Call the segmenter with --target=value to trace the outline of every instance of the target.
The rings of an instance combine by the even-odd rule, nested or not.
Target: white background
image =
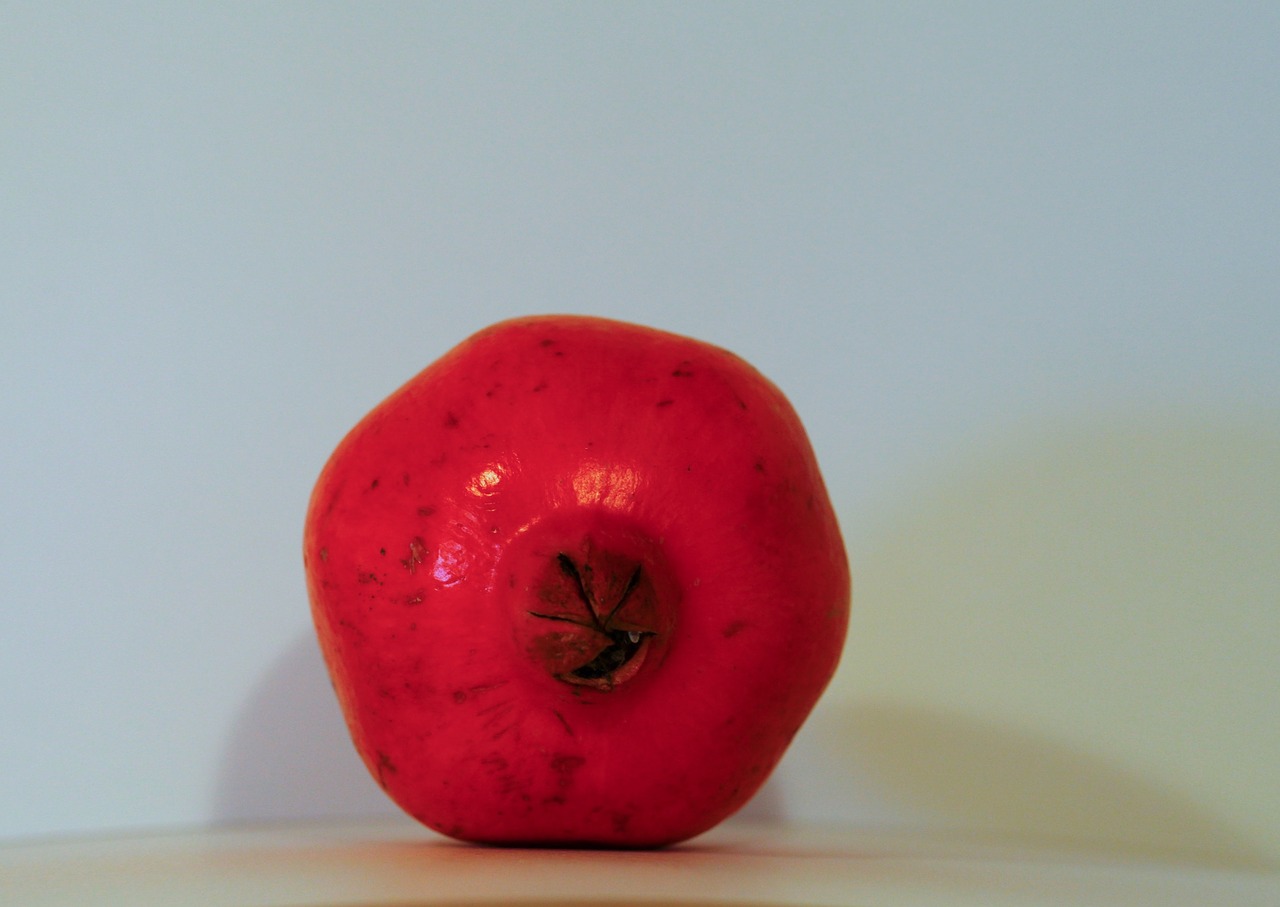
[[[1117,827],[1134,841],[1196,848],[1216,839],[1247,855],[1280,854],[1276,680],[1280,632],[1280,9],[1272,4],[506,4],[1,4],[0,36],[0,836],[27,835],[389,810],[348,746],[312,643],[298,550],[309,486],[335,442],[370,406],[471,331],[510,315],[561,310],[619,317],[697,336],[740,352],[787,391],[809,428],[848,539],[857,585],[849,654],[831,693],[754,809],[755,814],[859,823],[932,821],[1045,832],[1038,796],[1065,813],[1085,794],[1119,812],[1089,815],[1066,830],[1083,839]]]

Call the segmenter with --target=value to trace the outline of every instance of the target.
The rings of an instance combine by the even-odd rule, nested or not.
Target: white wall
[[[573,310],[641,321],[720,343],[752,360],[788,392],[809,426],[849,540],[857,611],[843,672],[754,812],[847,822],[926,822],[1280,860],[1280,721],[1275,692],[1280,633],[1280,57],[1280,15],[1274,5],[881,5],[210,5],[6,4],[0,11],[0,514],[0,836],[388,810],[349,750],[311,641],[298,546],[303,507],[316,472],[342,433],[387,392],[471,331],[510,314]]]

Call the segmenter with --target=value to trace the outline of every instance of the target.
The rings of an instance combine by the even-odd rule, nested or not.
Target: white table
[[[625,905],[841,905],[845,907],[1003,907],[1007,905],[1084,905],[1174,907],[1277,907],[1280,903],[1280,874],[1072,853],[920,835],[730,823],[678,848],[649,852],[500,849],[457,844],[434,835],[406,819],[260,826],[252,828],[0,843],[0,903],[14,907],[127,905],[271,907],[327,907],[331,905],[562,905],[566,907]]]

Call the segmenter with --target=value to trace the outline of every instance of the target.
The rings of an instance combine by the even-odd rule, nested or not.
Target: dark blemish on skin
[[[396,766],[390,758],[385,752],[377,751],[377,777],[379,785],[385,788],[385,776],[388,774],[395,774],[399,771]]]
[[[517,706],[510,700],[501,700],[496,703],[478,711],[478,715],[487,716],[481,726],[484,730],[494,729],[489,738],[496,741],[516,727],[519,719],[510,717],[517,711]],[[472,688],[469,692],[474,694],[476,689]]]
[[[436,508],[433,506],[425,506],[417,508],[417,515],[421,517],[428,517],[432,515],[436,512]]]
[[[742,620],[735,620],[726,626],[722,632],[722,636],[727,639],[736,635],[748,626],[747,622]]]
[[[492,398],[495,394],[503,385],[499,382],[490,387],[485,393],[486,398]]]
[[[613,828],[616,833],[621,833],[625,832],[631,820],[631,814],[626,813],[614,812],[611,817]]]
[[[544,338],[539,342],[539,346],[544,348],[549,347],[555,345],[556,341],[550,338]]]
[[[401,560],[401,564],[411,573],[415,573],[417,566],[424,561],[427,553],[427,549],[424,540],[419,536],[412,539],[409,544],[409,557]]]
[[[761,473],[765,472],[765,465],[763,459],[757,458],[754,463],[753,467],[755,471]]]
[[[385,556],[387,552],[385,548],[380,548],[378,553],[382,556]]]
[[[585,764],[585,759],[579,756],[564,754],[555,754],[550,761],[550,767],[559,777],[557,783],[560,788],[567,788],[572,785],[574,773]]]
[[[664,407],[671,406],[674,402],[674,400],[670,398],[664,398],[656,403],[656,407]]]
[[[371,482],[369,486],[369,490],[374,490],[378,488],[380,482],[380,478],[374,478]]]
[[[683,360],[675,370],[671,373],[673,377],[692,377],[694,373],[690,369],[691,363],[687,360]]]
[[[511,700],[501,700],[485,707],[477,712],[478,715],[494,716],[486,726],[496,720],[504,716],[515,708]],[[479,686],[469,688],[468,692],[474,694],[478,692],[483,692],[493,687],[491,686]]]
[[[449,428],[456,428],[459,424],[459,420],[456,414],[451,411],[447,413],[443,423],[444,427]]]
[[[514,728],[514,724],[510,724],[503,727],[495,733],[491,735],[491,740],[499,740]]]
[[[546,389],[548,386],[547,382],[544,381],[539,383],[531,389],[533,393],[539,393]]]
[[[452,698],[455,704],[461,704],[465,702],[468,697],[466,692],[462,690],[457,690],[452,693]]]
[[[555,709],[551,710],[564,728],[567,734],[571,737],[575,736],[574,732],[567,720],[561,712]]]
[[[402,481],[403,485],[408,486],[410,483],[410,476],[407,472],[402,474]]]
[[[346,634],[359,640],[363,641],[368,637],[360,627],[345,619],[339,619],[338,624]]]
[[[468,688],[469,693],[476,694],[486,692],[499,688],[507,684],[507,680],[500,680],[488,683],[474,685]]]
[[[357,578],[359,583],[363,584],[374,583],[380,583],[375,572],[359,572]]]
[[[320,549],[319,556],[321,561],[324,562],[328,560],[329,553],[327,547],[325,547]]]

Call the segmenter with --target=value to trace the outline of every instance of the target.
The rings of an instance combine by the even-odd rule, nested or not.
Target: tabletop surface
[[[573,907],[731,905],[788,905],[858,907],[956,907],[960,905],[1106,905],[1110,907],[1230,904],[1239,907],[1280,905],[1280,874],[1008,845],[943,836],[732,822],[679,847],[645,852],[491,848],[451,842],[399,817],[372,820],[289,824],[223,829],[0,843],[0,902],[18,905],[131,905],[273,907],[329,907],[333,905],[509,905]]]

